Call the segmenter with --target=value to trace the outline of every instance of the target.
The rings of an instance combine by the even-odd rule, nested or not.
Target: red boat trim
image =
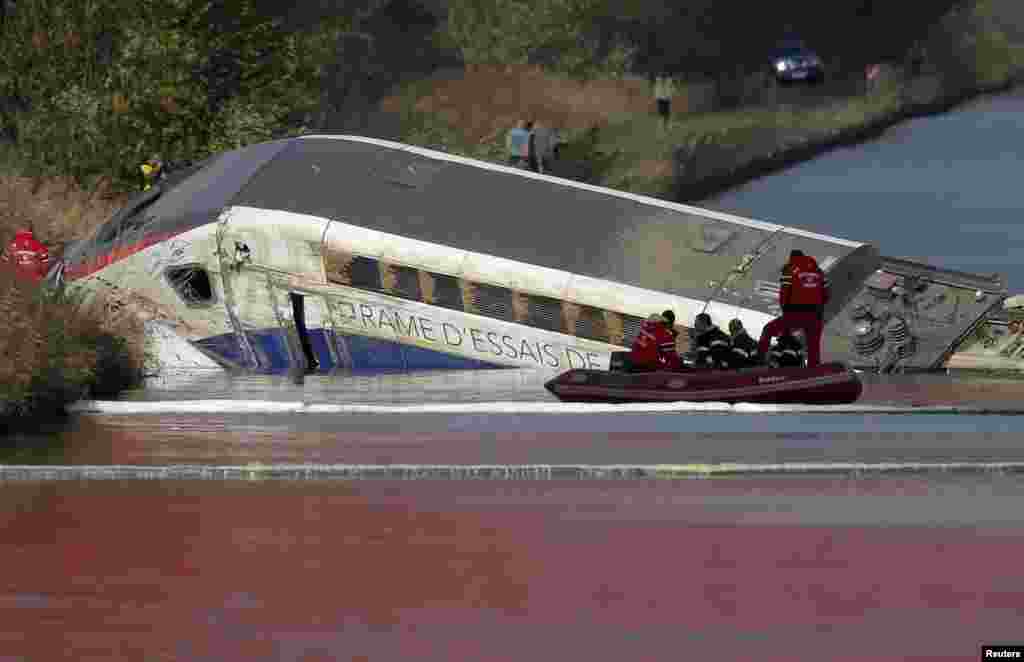
[[[182,231],[163,233],[146,236],[140,241],[129,244],[117,244],[111,251],[99,255],[84,263],[75,265],[66,265],[64,277],[66,281],[72,281],[89,276],[118,262],[144,250],[188,231],[183,229]]]
[[[554,388],[559,392],[567,395],[622,396],[633,396],[658,399],[689,401],[719,399],[740,396],[761,395],[782,392],[795,392],[823,386],[856,382],[855,378],[847,373],[842,374],[782,382],[778,384],[754,385],[726,389],[708,390],[689,390],[682,389],[673,391],[616,387],[553,384]]]

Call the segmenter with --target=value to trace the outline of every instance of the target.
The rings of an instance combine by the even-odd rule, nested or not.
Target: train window
[[[191,307],[206,306],[214,303],[214,298],[212,284],[206,270],[197,265],[182,265],[168,268],[165,272],[165,276],[168,282],[185,304]]]
[[[532,326],[550,331],[563,332],[562,313],[562,302],[558,299],[537,295],[528,295],[528,304],[529,308],[528,323]]]
[[[409,267],[397,265],[387,265],[384,271],[384,290],[390,295],[413,300],[421,300],[421,293],[418,270]]]
[[[579,313],[575,322],[575,335],[582,338],[604,342],[608,342],[609,336],[608,327],[604,318],[604,312],[599,309],[587,306],[579,306]]]
[[[464,309],[462,294],[458,279],[450,275],[422,272],[428,282],[430,290],[427,294],[428,287],[422,287],[424,301],[440,307],[461,311]]]
[[[380,265],[377,259],[360,256],[354,256],[349,265],[349,279],[352,287],[366,290],[377,291],[383,290]]]
[[[477,312],[488,317],[509,321],[515,321],[513,301],[513,292],[507,288],[481,283],[472,285],[471,299]]]

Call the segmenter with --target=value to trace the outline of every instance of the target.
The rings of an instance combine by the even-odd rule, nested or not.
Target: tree
[[[450,0],[444,34],[446,41],[459,50],[466,64],[508,65],[542,63],[554,69],[580,77],[589,76],[606,61],[610,52],[615,50],[602,43],[600,20],[612,15],[610,8],[620,0]],[[629,57],[620,58],[618,66],[628,66]]]
[[[14,13],[5,18],[0,36],[0,96],[24,99],[26,108],[6,115],[17,132],[19,147],[38,174],[70,174],[81,181],[93,175],[111,174],[125,186],[135,181],[137,164],[156,151],[166,160],[199,159],[218,151],[275,137],[289,130],[284,119],[299,109],[317,104],[320,75],[340,33],[352,25],[343,15],[319,22],[312,30],[300,32],[284,30],[281,18],[256,9],[256,0],[163,0],[158,3],[140,3],[133,0],[20,0]]]

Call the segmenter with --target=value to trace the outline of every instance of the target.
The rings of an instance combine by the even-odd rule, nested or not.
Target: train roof
[[[767,313],[775,311],[777,272],[793,247],[815,256],[832,276],[836,305],[853,293],[880,264],[877,250],[871,245],[772,224],[397,143],[363,137],[312,135],[257,144],[222,153],[135,198],[73,252],[71,260],[103,252],[109,244],[148,234],[174,234],[215,221],[225,207],[246,206],[323,217],[378,231],[699,300],[716,300]]]

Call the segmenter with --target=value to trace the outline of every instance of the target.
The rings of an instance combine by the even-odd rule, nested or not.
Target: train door
[[[326,220],[272,210],[233,208],[223,212],[219,223],[217,239],[227,310],[242,350],[248,358],[251,368],[263,372],[280,373],[308,369],[311,365],[296,323],[296,304],[291,295],[306,286],[319,286],[325,283],[320,248]],[[307,325],[305,299],[300,299],[303,325]]]

